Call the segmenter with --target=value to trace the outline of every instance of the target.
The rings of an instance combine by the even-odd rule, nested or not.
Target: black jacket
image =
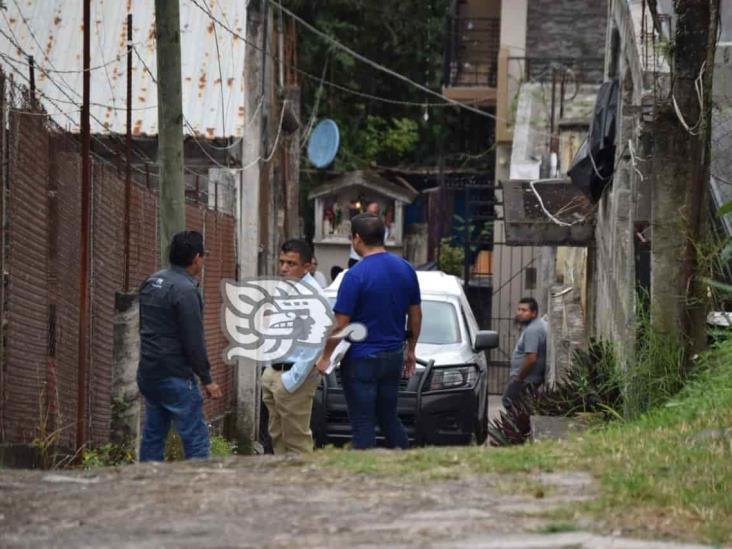
[[[140,311],[140,334],[141,342],[140,351],[139,374],[144,380],[153,380],[171,377],[192,378],[195,372],[205,386],[211,383],[210,369],[205,342],[202,312],[203,304],[196,279],[183,268],[174,266],[151,275],[141,286],[139,295]]]

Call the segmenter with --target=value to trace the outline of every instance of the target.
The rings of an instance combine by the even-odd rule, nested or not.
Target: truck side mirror
[[[482,330],[477,332],[474,347],[475,351],[482,351],[495,348],[499,346],[499,337],[497,332],[489,330]]]

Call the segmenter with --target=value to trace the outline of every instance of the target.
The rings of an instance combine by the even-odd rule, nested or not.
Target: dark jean
[[[138,386],[145,399],[145,422],[140,452],[140,461],[163,461],[165,444],[171,422],[175,422],[176,429],[182,440],[185,458],[209,458],[209,438],[207,425],[204,419],[202,407],[203,399],[196,380],[176,377],[170,377],[159,380],[145,380],[138,375],[137,380]]]
[[[403,371],[404,353],[401,347],[397,350],[387,351],[363,358],[347,359],[342,366],[342,384],[352,429],[352,448],[357,449],[367,449],[375,446],[375,428],[377,420],[386,441],[387,448],[408,448],[407,434],[397,415],[397,404],[400,379]]]
[[[511,378],[502,396],[502,404],[506,411],[509,411],[516,406],[521,406],[521,403],[530,395],[536,395],[541,383],[535,383],[524,381],[519,381],[515,378]]]

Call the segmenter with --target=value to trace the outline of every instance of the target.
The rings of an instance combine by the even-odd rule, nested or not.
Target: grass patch
[[[501,473],[512,474],[575,470],[589,470],[599,481],[601,490],[597,500],[581,505],[578,510],[596,516],[607,524],[636,534],[698,540],[720,544],[732,542],[732,377],[732,338],[728,338],[700,359],[698,372],[673,399],[629,422],[618,421],[567,441],[544,441],[517,447],[487,449],[482,447],[452,448],[428,448],[399,452],[356,452],[328,449],[308,457],[323,466],[352,475],[375,475],[413,480],[442,478],[447,479],[482,473]]]
[[[536,530],[537,533],[548,534],[552,534],[568,532],[574,532],[580,529],[576,523],[570,522],[551,522]]]

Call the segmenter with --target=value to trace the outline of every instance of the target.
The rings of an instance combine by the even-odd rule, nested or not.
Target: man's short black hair
[[[351,221],[351,232],[354,237],[357,233],[361,238],[366,246],[384,246],[385,225],[378,215],[367,213],[363,213],[354,217]]]
[[[530,311],[533,312],[538,313],[538,302],[532,297],[524,297],[519,300],[520,305],[521,304],[528,304],[529,306]]]
[[[332,282],[333,281],[337,278],[338,274],[344,270],[343,268],[337,265],[336,265],[331,268],[330,274]]]
[[[203,238],[202,234],[196,231],[184,231],[175,234],[170,242],[169,253],[169,263],[173,265],[185,268],[191,265],[197,255],[204,256],[204,251]]]
[[[289,239],[282,244],[281,248],[281,252],[285,253],[294,252],[299,254],[300,259],[303,264],[312,262],[313,256],[313,252],[311,247],[305,240],[299,239]]]

